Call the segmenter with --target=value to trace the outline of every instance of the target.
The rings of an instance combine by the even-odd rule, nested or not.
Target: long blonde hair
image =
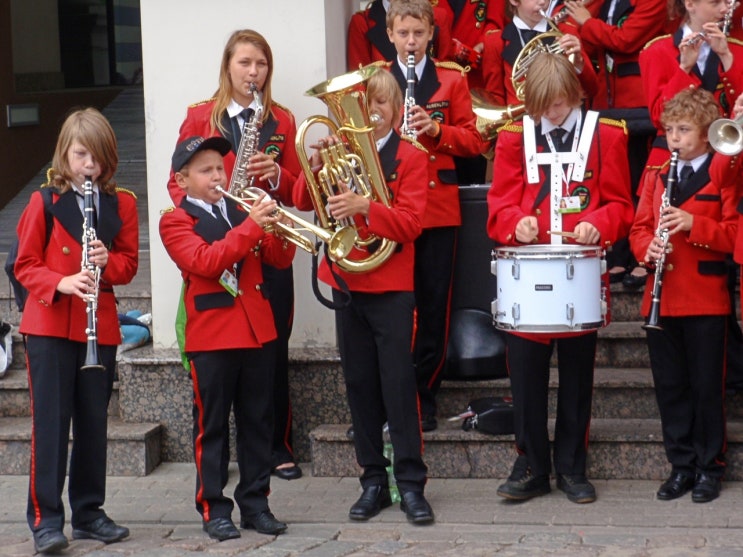
[[[570,106],[575,107],[579,106],[584,95],[577,75],[573,66],[563,54],[539,53],[530,65],[524,84],[524,104],[529,115],[536,120],[540,118],[556,100],[564,98]]]
[[[261,50],[266,57],[268,64],[268,71],[262,93],[262,102],[264,106],[263,123],[267,120],[272,107],[271,82],[273,71],[273,56],[270,46],[264,37],[256,31],[248,29],[234,31],[224,47],[219,76],[219,86],[214,95],[216,100],[211,115],[210,121],[212,133],[218,128],[221,132],[225,132],[221,124],[221,117],[232,99],[233,91],[229,73],[229,66],[239,44],[244,43],[249,43]]]
[[[90,107],[71,112],[61,127],[53,157],[52,164],[53,171],[49,172],[47,185],[55,187],[62,194],[71,188],[71,171],[68,160],[68,152],[73,143],[77,142],[90,152],[101,167],[101,174],[98,179],[99,188],[106,193],[114,193],[117,184],[112,179],[118,165],[117,141],[113,130],[107,119],[97,109]]]

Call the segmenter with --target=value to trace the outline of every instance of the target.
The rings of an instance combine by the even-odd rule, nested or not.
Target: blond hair
[[[678,122],[684,120],[690,121],[699,127],[705,135],[710,125],[721,116],[720,108],[711,92],[700,88],[685,88],[680,91],[672,98],[665,103],[660,119],[661,123],[665,125],[670,122]]]
[[[212,134],[217,129],[224,133],[221,121],[222,114],[230,103],[233,97],[233,90],[229,72],[229,67],[238,45],[245,43],[251,44],[262,51],[267,60],[268,66],[268,71],[262,92],[262,102],[264,106],[263,123],[267,120],[272,106],[271,87],[271,81],[274,67],[272,51],[266,39],[259,32],[249,29],[233,31],[224,48],[220,68],[218,88],[214,95],[215,101],[210,120]]]
[[[524,84],[524,102],[526,110],[532,118],[537,119],[541,118],[555,101],[564,98],[571,107],[579,107],[584,95],[577,75],[573,66],[563,54],[538,53],[529,67]]]
[[[386,22],[387,28],[392,29],[395,18],[399,16],[402,19],[408,16],[422,21],[427,21],[432,28],[434,25],[434,16],[433,9],[429,0],[391,0],[389,8],[386,15]]]
[[[392,123],[393,127],[397,127],[400,117],[403,102],[402,93],[399,85],[393,75],[387,71],[380,69],[371,76],[367,82],[367,104],[374,97],[381,96],[387,99],[391,104],[393,112],[392,117]]]
[[[62,194],[71,188],[72,172],[69,165],[68,153],[73,143],[78,143],[88,150],[101,168],[101,173],[98,179],[99,188],[106,193],[114,193],[117,184],[112,179],[118,165],[117,141],[113,130],[107,119],[97,109],[91,107],[75,110],[68,115],[60,130],[52,161],[52,168],[47,185],[55,187]]]

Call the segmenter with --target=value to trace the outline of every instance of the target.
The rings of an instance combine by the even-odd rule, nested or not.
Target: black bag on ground
[[[496,435],[506,435],[514,433],[513,408],[513,403],[511,398],[501,397],[485,397],[471,400],[468,405],[468,414],[471,414],[464,421],[462,426],[463,430],[467,431],[473,429],[484,433]]]

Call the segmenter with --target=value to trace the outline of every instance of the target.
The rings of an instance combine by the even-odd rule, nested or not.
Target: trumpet
[[[714,150],[724,155],[733,156],[739,154],[743,149],[743,113],[737,119],[728,119],[724,118],[714,121],[710,126],[708,132],[708,139],[710,144]]]
[[[306,230],[312,233],[328,245],[328,255],[333,262],[346,258],[353,248],[357,235],[356,230],[349,226],[338,228],[332,233],[327,230],[310,223],[278,206],[273,215],[288,219],[298,225],[298,230],[280,221],[263,229],[314,255],[318,254],[313,242],[300,233],[300,230]],[[255,187],[242,189],[240,197],[233,195],[218,185],[215,189],[242,207],[249,213],[252,209],[252,204],[264,195],[264,191]]]

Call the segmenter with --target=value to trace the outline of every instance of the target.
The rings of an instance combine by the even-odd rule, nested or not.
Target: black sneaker
[[[558,474],[556,482],[557,487],[564,492],[569,500],[575,503],[593,503],[596,499],[596,492],[594,486],[588,481],[584,475],[562,475]]]
[[[514,464],[512,472],[507,481],[497,488],[498,495],[507,499],[520,501],[530,499],[541,495],[548,494],[551,490],[548,475],[544,475],[534,476],[528,466],[527,460],[525,456],[519,456]]]

